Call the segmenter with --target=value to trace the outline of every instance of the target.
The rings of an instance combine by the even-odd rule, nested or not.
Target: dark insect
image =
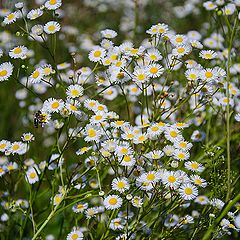
[[[34,118],[34,125],[37,129],[39,125],[42,127],[43,127],[43,125],[45,122],[46,118],[45,114],[42,114],[42,112],[40,110],[36,112]]]

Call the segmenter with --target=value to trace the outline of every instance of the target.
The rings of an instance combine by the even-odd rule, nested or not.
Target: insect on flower
[[[46,124],[47,120],[47,114],[43,113],[42,113],[40,110],[36,112],[34,118],[34,125],[37,129],[38,128],[39,124],[42,128],[45,122]]]

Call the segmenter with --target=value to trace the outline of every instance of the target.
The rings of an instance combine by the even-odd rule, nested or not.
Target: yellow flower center
[[[55,109],[59,107],[59,103],[57,102],[53,102],[55,103],[51,103],[53,104],[51,105],[53,109]]]
[[[97,50],[94,52],[94,57],[100,57],[101,55],[101,51]]]
[[[110,198],[109,201],[110,206],[111,205],[115,205],[117,203],[117,199],[115,198]]]
[[[158,68],[156,67],[152,67],[150,70],[150,71],[152,74],[156,74],[158,72]]]
[[[51,32],[55,30],[57,28],[53,25],[49,25],[51,26],[48,26],[48,30]]]
[[[125,183],[121,181],[117,183],[117,187],[121,189],[125,187]]]
[[[155,126],[151,128],[152,132],[153,130],[154,132],[159,130],[160,129],[156,126]]]
[[[124,156],[123,161],[128,162],[132,161],[131,160],[131,157],[129,156]]]
[[[6,70],[2,70],[1,72],[0,70],[0,77],[2,77],[6,76],[8,72]]]
[[[123,147],[121,150],[122,155],[123,154],[127,154],[128,153],[128,149]]]
[[[14,144],[12,147],[12,150],[16,151],[21,147],[17,144]]]
[[[183,142],[182,141],[179,145],[180,147],[185,148],[186,148],[187,144]]]
[[[182,43],[183,39],[182,37],[177,37],[176,40],[176,42],[180,43],[181,41]]]
[[[40,74],[39,71],[35,71],[32,75],[32,76],[35,80],[38,76],[39,77]]]
[[[139,74],[138,76],[138,80],[143,81],[145,79],[145,75],[143,74]]]
[[[5,145],[7,144],[3,143],[1,144],[0,145],[0,149],[3,149],[7,146]]]
[[[181,47],[177,49],[178,54],[179,53],[183,53],[185,50],[185,48]]]
[[[77,111],[77,107],[73,105],[70,105],[70,109],[74,111]]]
[[[7,19],[10,21],[14,19],[15,15],[12,13],[8,15]]]
[[[77,89],[73,89],[71,92],[71,95],[74,96],[78,96],[79,95],[79,91]]]
[[[31,172],[29,176],[32,180],[33,179],[36,177],[36,173],[35,172]]]
[[[196,74],[192,73],[189,75],[190,80],[191,79],[196,80],[197,77]]]
[[[50,0],[49,3],[51,5],[55,5],[57,2],[57,0]]]
[[[185,154],[183,153],[179,153],[178,156],[178,158],[182,159],[185,158]]]
[[[18,47],[16,48],[15,48],[13,52],[15,53],[13,54],[20,54],[22,51],[22,49]]]
[[[205,73],[205,75],[207,78],[211,78],[213,75],[213,73],[208,71]]]
[[[97,115],[96,117],[95,115],[95,120],[101,120],[102,118],[102,116],[101,115]]]
[[[199,179],[195,179],[194,181],[197,185],[201,185],[202,183],[203,182]]]
[[[174,138],[177,137],[177,132],[175,131],[170,131],[170,136]]]
[[[192,190],[191,188],[187,188],[184,190],[185,194],[190,195],[191,195],[193,191]]]
[[[124,72],[119,72],[117,75],[118,80],[119,79],[123,79],[125,75],[124,76]]]
[[[156,179],[154,178],[156,178],[154,174],[150,173],[149,173],[146,178],[147,178],[148,181],[152,181]]]
[[[150,55],[150,59],[153,60],[157,60],[157,57],[154,55]]]
[[[96,135],[96,131],[93,129],[89,129],[88,132],[88,136],[91,137],[95,137]]]
[[[196,163],[192,163],[191,166],[193,169],[198,169],[198,164]]]
[[[177,179],[173,176],[170,176],[169,175],[168,180],[170,183],[174,183],[176,180]]]
[[[72,233],[71,239],[73,240],[77,240],[79,236],[77,235],[79,234],[74,233],[73,235]]]

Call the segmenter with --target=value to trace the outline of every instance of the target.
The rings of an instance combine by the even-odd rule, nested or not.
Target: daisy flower
[[[79,115],[83,114],[82,113],[79,109],[81,105],[79,101],[67,101],[65,104],[66,109],[70,112],[68,113],[75,114],[75,116]]]
[[[150,171],[146,173],[143,173],[138,179],[138,181],[143,182],[151,183],[152,184],[158,182],[161,178],[159,172],[154,171]]]
[[[218,77],[218,73],[216,69],[206,68],[208,69],[204,69],[200,72],[200,76],[202,80],[209,81],[216,79]]]
[[[179,149],[175,149],[173,153],[173,158],[177,159],[175,160],[181,160],[179,161],[183,160],[186,160],[190,158],[190,155],[188,151],[183,150]]]
[[[13,171],[17,169],[18,169],[18,164],[15,162],[9,162],[6,167],[6,169],[8,172]]]
[[[141,144],[145,141],[147,140],[147,134],[143,133],[139,133],[141,134],[136,134],[133,139],[133,143],[136,144]]]
[[[137,208],[141,208],[143,204],[143,199],[142,198],[138,196],[134,196],[131,201],[132,205]]]
[[[25,142],[30,142],[35,140],[35,138],[33,134],[29,132],[30,133],[24,133],[21,138],[23,138],[21,139]]]
[[[106,53],[106,50],[104,48],[97,46],[91,51],[90,50],[89,57],[90,61],[94,62],[98,62],[102,60],[104,57]]]
[[[116,154],[121,157],[122,156],[126,155],[130,155],[133,154],[133,150],[127,142],[126,142],[122,144],[121,143],[118,147],[117,145],[116,152]]]
[[[121,218],[116,218],[112,220],[111,219],[110,226],[109,224],[110,229],[115,230],[122,230],[124,228],[124,224],[127,222],[123,219]]]
[[[149,76],[150,78],[149,72],[145,69],[136,69],[133,73],[133,80],[135,83],[139,83],[141,84],[149,81]]]
[[[8,80],[11,75],[12,75],[13,69],[13,65],[9,62],[5,62],[1,64],[0,65],[0,82]]]
[[[33,184],[39,181],[38,173],[37,172],[35,168],[34,167],[30,167],[30,169],[29,167],[26,173],[26,175],[27,181],[31,184]]]
[[[195,200],[193,201],[201,205],[205,205],[209,203],[209,200],[206,196],[202,195],[198,195],[200,196],[197,196]]]
[[[130,187],[129,183],[128,182],[127,178],[115,178],[115,180],[114,178],[112,182],[111,186],[112,184],[112,189],[120,192],[121,193],[122,193],[129,189]]]
[[[101,130],[99,129],[100,128],[94,125],[88,124],[85,128],[85,136],[84,140],[88,142],[92,141],[96,141],[99,142],[100,140],[100,138],[102,134]]]
[[[20,142],[14,141],[16,142],[13,142],[9,148],[10,149],[7,149],[10,153],[15,154],[17,154],[22,155],[26,153],[27,149],[27,144]]]
[[[194,161],[187,161],[189,162],[185,162],[184,167],[185,165],[185,168],[191,171],[196,172],[203,172],[205,168],[202,166],[203,165],[199,163]]]
[[[150,78],[151,77],[155,78],[161,76],[164,70],[164,68],[159,64],[155,64],[157,63],[153,64],[152,64],[147,67]]]
[[[7,25],[12,23],[16,21],[20,16],[20,12],[18,11],[14,11],[16,12],[13,12],[4,17],[3,23]]]
[[[164,134],[167,140],[168,140],[172,142],[176,141],[177,140],[182,140],[183,138],[183,136],[182,136],[180,131],[176,128],[171,127],[167,127],[166,129],[165,127],[165,131]]]
[[[28,11],[27,18],[31,20],[32,20],[36,19],[41,16],[43,15],[43,11],[38,8],[39,9],[32,9],[29,13]]]
[[[200,51],[199,55],[201,58],[210,60],[216,58],[217,57],[217,53],[212,50],[203,50],[201,51]]]
[[[56,206],[60,204],[63,199],[63,195],[60,193],[58,194],[57,194],[51,199],[54,206]]]
[[[83,238],[84,237],[82,232],[78,230],[74,230],[70,232],[67,236],[66,240],[82,240]]]
[[[43,107],[43,111],[46,111],[50,113],[59,112],[64,109],[64,103],[62,99],[49,98],[49,99],[44,102]]]
[[[4,152],[10,147],[11,143],[9,141],[5,140],[1,140],[0,143],[0,152]]]
[[[218,7],[217,6],[216,4],[215,4],[211,1],[207,1],[203,3],[203,7],[207,10],[213,10]]]
[[[70,63],[64,62],[62,63],[57,65],[57,69],[59,70],[63,70],[68,68],[72,65]]]
[[[177,140],[175,141],[174,142],[174,147],[181,150],[186,151],[190,150],[193,145],[191,145],[193,144],[183,140]]]
[[[171,36],[170,40],[173,45],[176,46],[180,45],[184,45],[188,43],[188,41],[187,37],[183,35],[177,34],[178,35]]]
[[[190,45],[181,45],[177,46],[177,47],[173,49],[172,54],[176,56],[181,57],[188,54],[192,51],[192,49]]]
[[[44,25],[43,30],[48,34],[53,34],[59,31],[60,31],[61,26],[60,25],[58,22],[54,21],[50,21]]]
[[[37,68],[37,69],[33,71],[29,77],[29,81],[34,84],[36,83],[40,83],[44,76],[44,72],[42,68]]]
[[[196,175],[192,175],[190,178],[192,182],[193,183],[198,186],[205,188],[207,185],[207,184],[206,180],[202,179],[200,176]]]
[[[177,171],[165,171],[162,177],[162,181],[164,185],[166,185],[168,187],[174,188],[174,189],[178,187],[179,186],[181,182],[179,178],[179,175]]]
[[[91,149],[93,148],[91,147],[82,147],[82,148],[76,151],[77,156],[78,155],[82,155]]]
[[[10,50],[9,55],[10,57],[16,59],[21,58],[21,59],[25,57],[26,57],[26,55],[28,51],[28,49],[24,46],[20,46],[16,47]]]
[[[198,192],[197,187],[191,184],[192,183],[187,183],[182,185],[181,185],[179,189],[179,192],[181,196],[184,200],[192,200],[196,198],[198,194]]]
[[[49,0],[45,2],[45,7],[49,10],[55,10],[59,8],[62,4],[62,0]]]
[[[90,120],[91,125],[92,124],[96,124],[100,123],[100,124],[104,121],[105,121],[107,117],[105,112],[101,111],[99,112],[95,112],[95,115],[92,116]]]
[[[53,69],[51,65],[49,64],[45,64],[41,66],[42,70],[43,68],[44,76],[48,76],[52,74],[53,73]]]
[[[122,202],[122,198],[121,198],[117,195],[111,195],[107,196],[104,200],[103,203],[106,209],[111,210],[117,209],[121,207],[123,200]]]
[[[70,85],[67,89],[67,96],[71,98],[75,98],[79,97],[83,95],[83,87],[77,84],[73,85]]]
[[[83,213],[88,207],[88,203],[85,203],[79,202],[75,204],[72,208],[73,212],[78,213]]]
[[[117,32],[113,30],[109,29],[104,29],[106,30],[102,30],[101,33],[101,34],[103,38],[107,38],[111,39],[116,37],[117,36]]]
[[[190,81],[195,81],[199,79],[199,70],[198,70],[194,68],[190,68],[192,69],[188,69],[185,73],[186,78]]]
[[[154,48],[150,49],[148,49],[146,54],[145,55],[146,59],[150,61],[151,62],[156,62],[162,59],[162,56],[158,49]]]
[[[119,158],[119,161],[121,166],[130,167],[135,165],[136,161],[134,157],[132,156],[134,155],[124,155],[123,157]]]

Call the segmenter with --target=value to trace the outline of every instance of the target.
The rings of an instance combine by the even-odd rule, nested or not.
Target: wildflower
[[[63,195],[61,194],[57,194],[52,198],[52,202],[54,206],[59,205],[63,199]]]
[[[78,230],[76,230],[76,229],[72,231],[68,234],[66,239],[69,240],[82,240],[83,238],[84,237],[82,232]]]
[[[195,81],[199,79],[199,71],[193,68],[189,69],[185,72],[185,74],[186,78],[191,81]]]
[[[164,221],[164,226],[169,228],[172,227],[176,226],[177,225],[179,221],[179,217],[177,215],[173,214],[169,214]]]
[[[177,171],[173,172],[175,171],[168,171],[164,172],[162,179],[163,184],[167,186],[168,187],[174,188],[174,189],[178,187],[179,186],[181,182],[180,183],[179,175]]]
[[[39,181],[38,173],[37,172],[35,168],[34,167],[30,167],[30,169],[29,167],[26,173],[26,177],[29,183],[32,184],[33,184]]]
[[[181,45],[177,46],[176,48],[174,48],[172,52],[173,54],[174,55],[178,57],[181,57],[190,53],[192,49],[191,48],[189,45]]]
[[[16,47],[10,50],[9,55],[10,57],[16,59],[21,58],[22,60],[25,56],[26,58],[26,56],[28,49],[24,46],[19,46],[17,47]]]
[[[134,73],[133,74],[133,80],[136,84],[140,83],[141,84],[145,83],[149,81],[149,76],[150,78],[149,72],[145,69],[135,69]]]
[[[182,160],[186,160],[190,158],[190,156],[189,152],[184,150],[177,149],[173,151],[173,157],[176,159],[181,161]]]
[[[175,46],[182,45],[184,45],[188,43],[188,41],[187,37],[183,35],[178,34],[174,36],[171,36],[171,40],[170,38],[171,43]]]
[[[193,183],[198,186],[205,188],[207,185],[207,184],[206,180],[202,179],[200,176],[196,175],[192,175],[190,178]]]
[[[60,31],[61,26],[60,25],[58,22],[54,21],[49,21],[51,22],[46,23],[43,28],[46,33],[49,34],[53,34],[59,31]]]
[[[11,143],[9,141],[5,140],[1,140],[0,143],[0,152],[4,152],[10,147]]]
[[[198,192],[197,188],[193,185],[189,183],[187,183],[182,185],[181,185],[179,189],[179,192],[181,196],[184,200],[191,200],[197,197],[198,193]]]
[[[21,155],[25,154],[27,150],[27,144],[20,142],[14,141],[16,142],[13,142],[9,148],[10,149],[7,149],[10,153],[15,154],[15,153]]]
[[[153,49],[148,49],[146,55],[145,55],[147,60],[149,60],[151,62],[156,62],[162,59],[162,56],[158,49],[152,48]]]
[[[124,155],[123,157],[119,158],[119,161],[121,166],[125,166],[129,167],[134,166],[134,165],[136,162],[135,157],[134,159],[133,155]]]
[[[148,66],[148,70],[149,76],[155,78],[161,76],[164,70],[162,66],[158,64],[152,64]]]
[[[27,18],[31,20],[32,20],[36,19],[41,16],[43,15],[43,11],[38,8],[39,9],[32,9],[29,13],[28,11]]]
[[[9,62],[5,62],[1,64],[0,65],[0,82],[8,80],[11,75],[12,75],[13,69],[13,65]]]
[[[103,38],[111,38],[109,39],[114,38],[117,36],[117,32],[113,31],[115,30],[108,29],[104,29],[106,30],[102,30],[101,33]]]
[[[72,65],[70,63],[64,62],[65,63],[58,64],[57,67],[58,70],[63,70],[68,68]]]
[[[217,53],[211,50],[202,50],[199,55],[201,58],[206,59],[213,59],[217,57]]]
[[[58,99],[50,98],[44,102],[43,107],[43,111],[45,110],[50,113],[59,112],[64,108],[64,103],[62,99]]]
[[[159,159],[165,154],[160,150],[154,150],[150,152],[145,154],[144,156],[148,158],[154,160]]]
[[[37,69],[33,71],[31,75],[29,77],[29,81],[34,84],[37,83],[41,82],[41,80],[42,80],[44,76],[44,72],[42,68],[37,68]]]
[[[30,142],[35,140],[35,138],[33,134],[29,132],[30,133],[24,133],[22,137],[21,137],[24,142]]]
[[[78,213],[83,213],[88,207],[88,203],[85,203],[79,202],[75,204],[72,208],[73,212]]]
[[[194,172],[203,172],[205,168],[202,166],[203,165],[195,161],[188,161],[190,162],[185,162],[185,164],[184,164],[186,169],[190,170]]]
[[[138,196],[134,196],[131,201],[132,205],[137,208],[141,208],[143,204],[143,199],[142,198]]]
[[[175,141],[174,142],[174,147],[177,147],[175,148],[185,151],[183,150],[187,151],[190,150],[193,145],[191,145],[193,144],[183,140],[177,140]]]
[[[166,138],[167,139],[172,142],[174,142],[174,141],[183,139],[183,138],[179,130],[176,128],[168,127],[170,128],[166,128],[164,133]]]
[[[99,142],[100,140],[100,139],[102,133],[100,129],[98,129],[100,128],[94,125],[88,124],[85,128],[85,137],[86,135],[85,139],[84,137],[85,141],[89,142],[90,141],[95,141]]]
[[[93,47],[95,48],[89,53],[89,57],[90,61],[94,62],[98,62],[102,60],[104,57],[106,53],[106,50],[105,49],[98,46],[97,47]]]
[[[201,205],[205,205],[209,203],[209,200],[206,196],[200,195],[199,196],[198,195],[194,201],[195,202]]]
[[[110,195],[105,198],[103,203],[106,208],[106,209],[111,210],[113,210],[121,207],[122,203],[122,198],[121,198],[117,195]]]
[[[16,21],[20,16],[20,12],[18,11],[14,11],[16,12],[13,12],[4,17],[3,23],[7,25],[12,23]]]
[[[62,0],[49,0],[45,2],[45,7],[49,10],[55,10],[59,8],[62,4]]]
[[[110,226],[109,225],[110,229],[115,230],[122,230],[124,228],[124,224],[127,222],[125,221],[121,218],[116,218],[112,220],[111,219]]]

